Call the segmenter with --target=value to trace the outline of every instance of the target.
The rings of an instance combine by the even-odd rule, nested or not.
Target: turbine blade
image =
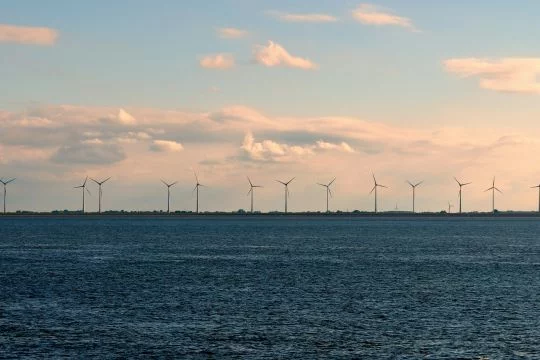
[[[316,184],[323,187],[327,187],[328,186],[320,183],[318,183]]]
[[[96,180],[92,178],[90,178],[92,181],[99,185],[100,183]]]
[[[415,185],[413,185],[410,181],[406,181],[411,187],[415,187]]]
[[[247,194],[246,196],[250,195],[250,194],[253,190],[253,188],[250,188],[250,189]]]
[[[377,186],[375,185],[370,192],[371,195],[375,190]]]
[[[287,184],[279,180],[274,180],[279,183],[280,183],[285,186],[287,185]]]
[[[378,184],[377,186],[384,188],[389,188],[387,186]]]
[[[329,187],[328,189],[329,193],[332,198],[333,198],[333,194],[331,189]]]
[[[173,182],[173,183],[168,186],[171,187],[177,184],[179,182],[177,181]]]
[[[462,186],[462,184],[458,181],[456,177],[454,177],[454,180],[459,184],[457,185]]]
[[[418,183],[414,186],[417,187],[423,184],[425,182],[423,181],[422,181]]]
[[[335,178],[327,185],[330,186],[334,183],[337,178]]]
[[[162,179],[160,179],[163,184],[168,187],[170,186]]]
[[[12,179],[6,182],[6,185],[16,180],[15,178]]]
[[[90,191],[86,188],[85,189],[90,196],[92,195]]]
[[[249,183],[252,188],[253,186],[253,185],[249,177],[247,177]]]
[[[287,185],[294,181],[295,179],[295,177],[294,177],[286,183]]]
[[[503,194],[503,192],[497,188],[495,188],[495,190],[502,194]]]
[[[375,184],[377,185],[377,182],[374,174],[372,171],[372,176]]]
[[[86,185],[88,179],[88,176],[87,175],[83,183],[83,186],[87,186]]]

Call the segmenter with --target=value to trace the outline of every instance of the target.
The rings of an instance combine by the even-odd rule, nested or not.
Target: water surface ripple
[[[294,358],[471,359],[540,358],[540,221],[533,219],[426,219],[372,218],[368,219],[270,218],[207,218],[193,219],[125,217],[117,218],[0,218],[0,358],[146,358],[151,357],[197,359],[246,358],[257,359]]]

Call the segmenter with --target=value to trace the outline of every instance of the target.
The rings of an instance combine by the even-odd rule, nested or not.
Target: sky
[[[190,0],[70,1],[0,0],[0,179],[18,178],[8,186],[8,210],[77,210],[81,204],[81,192],[75,189],[88,175],[99,180],[112,177],[104,186],[103,209],[157,210],[166,208],[166,188],[159,180],[179,183],[171,189],[171,210],[195,210],[194,171],[206,187],[201,189],[200,209],[205,211],[249,209],[248,178],[262,187],[255,192],[255,210],[283,210],[283,187],[276,180],[296,179],[290,185],[290,211],[325,211],[325,189],[317,184],[335,180],[330,206],[332,210],[373,210],[372,173],[389,189],[380,189],[379,210],[411,210],[411,182],[425,181],[417,190],[416,211],[439,211],[458,204],[458,187],[454,179],[473,183],[463,190],[464,211],[490,211],[492,178],[503,194],[497,194],[496,207],[501,210],[529,210],[538,209],[538,190],[530,187],[540,183],[540,166],[535,155],[540,151],[540,49],[538,45],[540,1],[534,0],[501,1],[466,1],[392,0],[371,2],[323,0],[268,1],[256,0]],[[97,186],[89,182],[88,211],[97,210]]]

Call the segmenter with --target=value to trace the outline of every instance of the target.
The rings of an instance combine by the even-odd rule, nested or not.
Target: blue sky
[[[538,131],[537,121],[540,111],[538,83],[540,50],[537,44],[539,1],[378,1],[367,4],[355,1],[265,1],[243,0],[215,1],[30,1],[20,0],[2,3],[0,26],[49,28],[58,38],[46,44],[28,44],[12,38],[0,42],[0,86],[4,125],[15,118],[46,118],[48,122],[62,121],[61,127],[66,133],[59,143],[24,140],[30,131],[6,124],[3,139],[3,170],[24,175],[29,183],[36,181],[25,169],[38,163],[43,172],[51,175],[62,165],[61,172],[69,178],[92,172],[117,172],[127,160],[138,157],[143,148],[128,149],[126,133],[144,133],[136,141],[172,141],[183,146],[183,152],[150,154],[182,163],[182,171],[170,175],[187,179],[192,175],[184,169],[196,168],[217,180],[255,169],[279,175],[295,164],[308,174],[317,175],[312,162],[332,163],[333,154],[316,154],[317,158],[278,160],[254,152],[260,141],[263,151],[272,152],[270,141],[288,147],[284,151],[316,153],[318,140],[338,145],[344,142],[356,152],[356,161],[363,163],[368,184],[370,169],[389,172],[396,167],[381,160],[387,152],[395,154],[394,138],[412,137],[408,149],[426,141],[435,144],[425,152],[434,154],[444,146],[488,147],[514,138],[512,151],[503,151],[505,161],[492,153],[490,162],[472,166],[477,157],[467,154],[471,174],[507,172],[506,157],[535,149],[528,137]],[[206,134],[218,129],[230,135],[195,157],[186,144],[202,144],[210,141],[191,127],[162,132],[172,110],[181,118],[173,121],[186,125],[186,117],[222,121],[206,128]],[[62,146],[72,149],[82,144],[81,157],[110,149],[121,152],[82,171],[77,163],[57,163]],[[297,61],[310,61],[312,70],[285,63],[265,65],[256,51],[283,49]],[[110,119],[112,113],[126,129],[103,129],[93,138],[85,116]],[[344,126],[343,118],[366,121],[379,139],[368,138],[375,149],[365,149],[364,125],[351,128],[350,137],[336,130]],[[249,149],[252,163],[232,160],[249,133],[255,136],[254,147]],[[235,62],[225,69],[203,67],[202,60],[222,54]],[[336,119],[334,128],[315,124],[303,134],[302,125],[287,127],[283,123],[295,124],[328,117]],[[334,17],[334,22],[283,21],[285,15],[314,15]],[[26,163],[12,160],[13,146],[23,147],[25,152],[42,154]],[[538,173],[519,157],[520,174],[524,182]],[[416,164],[420,159],[401,150],[394,162]],[[76,106],[78,113],[69,118],[56,114],[60,106]],[[221,38],[218,32],[225,27],[244,32],[237,38]],[[442,172],[435,158],[424,164],[426,174]],[[531,207],[525,192],[507,207]],[[224,129],[218,126],[237,117],[246,121]],[[439,208],[444,201],[426,201],[425,208],[431,210]],[[454,139],[429,138],[429,134],[453,133]],[[134,123],[120,120],[120,109],[135,119]],[[391,196],[405,203],[407,188]],[[262,121],[274,122],[283,129],[274,131]],[[445,154],[455,159],[454,149],[445,149]],[[114,132],[123,144],[104,134]],[[369,16],[361,22],[354,11]],[[362,198],[358,203],[366,208],[370,201]],[[133,205],[118,199],[117,207]],[[150,111],[156,119],[141,119]],[[383,135],[377,130],[379,126],[388,126]],[[270,40],[280,48],[266,48]],[[45,200],[36,208],[48,208]],[[482,198],[479,194],[476,206],[481,207]],[[268,210],[276,205],[267,199]],[[79,128],[74,119],[84,119]],[[520,188],[508,179],[508,186]],[[354,207],[343,200],[342,207]],[[20,207],[37,205],[21,202]],[[67,197],[65,207],[72,205]],[[149,127],[153,120],[157,129]],[[198,126],[207,126],[203,119]]]

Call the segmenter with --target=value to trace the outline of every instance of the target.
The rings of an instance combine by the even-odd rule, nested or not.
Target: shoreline
[[[272,218],[288,218],[292,219],[297,218],[339,219],[356,218],[395,218],[418,219],[432,218],[443,219],[489,218],[540,218],[540,213],[536,212],[499,212],[493,213],[489,212],[457,213],[422,213],[400,212],[383,212],[379,213],[361,212],[345,212],[319,213],[315,212],[281,213],[259,213],[219,212],[196,213],[182,212],[172,213],[168,214],[164,212],[132,212],[112,211],[101,213],[87,213],[83,214],[79,212],[20,212],[0,214],[0,219],[17,218],[126,218],[131,217],[173,219],[191,219],[214,218],[242,218],[249,219]]]

